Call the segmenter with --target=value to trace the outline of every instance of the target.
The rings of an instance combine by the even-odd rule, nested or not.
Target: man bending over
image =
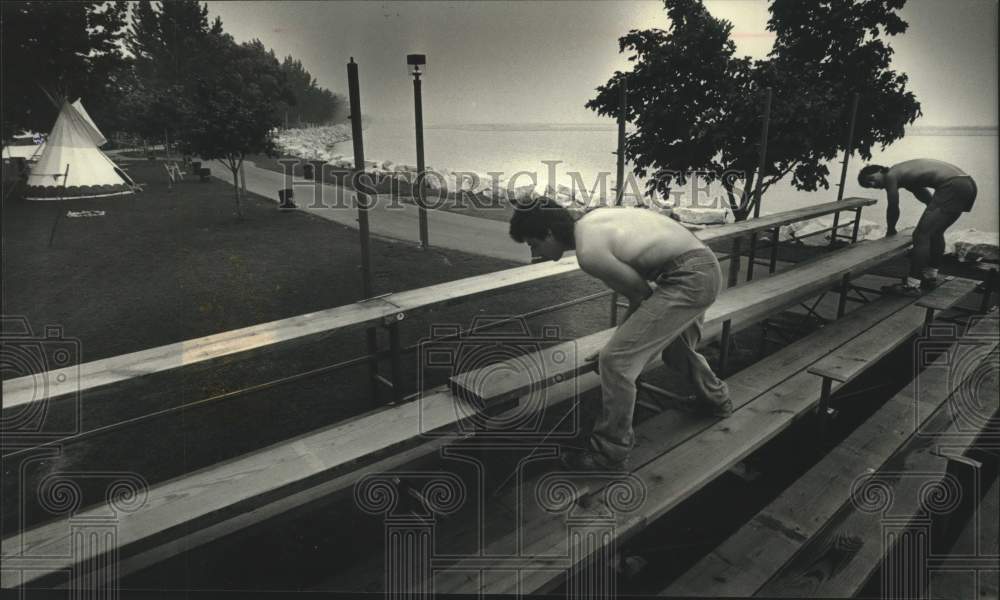
[[[879,165],[869,165],[862,168],[857,178],[861,187],[885,189],[887,198],[887,235],[896,234],[895,227],[899,217],[899,188],[906,189],[926,206],[913,235],[913,248],[909,273],[902,283],[882,287],[885,292],[909,296],[920,296],[922,287],[928,289],[936,286],[939,266],[945,250],[944,232],[959,218],[962,212],[970,212],[977,194],[977,187],[972,178],[957,167],[942,161],[930,159],[915,159],[893,165],[890,169]],[[927,188],[934,189],[933,195]]]
[[[628,314],[597,357],[602,389],[602,407],[584,450],[562,453],[564,465],[573,470],[622,470],[635,441],[632,423],[637,388],[636,381],[646,364],[660,352],[667,368],[694,387],[699,408],[718,416],[727,416],[733,412],[727,386],[714,373],[703,356],[695,351],[702,335],[703,316],[720,291],[722,276],[715,254],[678,222],[647,209],[602,207],[592,210],[578,218],[551,199],[542,198],[528,206],[518,208],[510,220],[510,237],[520,243],[528,243],[534,255],[558,261],[565,251],[575,249],[580,268],[629,299]],[[652,289],[648,281],[656,281]]]

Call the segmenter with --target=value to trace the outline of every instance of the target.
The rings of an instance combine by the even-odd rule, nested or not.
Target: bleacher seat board
[[[637,463],[633,472],[645,485],[646,501],[640,513],[626,515],[615,523],[615,536],[620,541],[665,513],[779,433],[817,404],[820,393],[819,379],[805,371],[811,363],[872,328],[884,323],[900,311],[883,313],[854,327],[850,323],[878,305],[874,303],[846,316],[836,327],[827,327],[789,346],[747,370],[755,377],[778,371],[771,366],[784,361],[787,365],[780,375],[784,378],[761,394],[734,403],[737,409],[733,416],[721,421],[709,420],[674,429],[644,438],[642,431],[676,416],[665,413],[640,425],[636,433],[652,445],[635,449]],[[485,588],[476,588],[478,579],[458,575],[470,566],[460,563],[455,566],[455,576],[437,582],[446,586],[435,591],[447,593],[510,593],[514,590],[547,592],[560,583],[563,574],[549,570],[531,570],[505,577],[493,576]],[[538,520],[522,524],[521,531],[509,534],[521,537],[522,556],[564,555],[568,552],[564,517],[536,511]],[[599,493],[604,487],[599,480],[575,480],[578,496],[586,496],[596,515],[602,511]],[[840,331],[844,336],[829,345],[816,343],[820,339]],[[739,377],[734,377],[734,394],[754,386],[739,383]],[[655,441],[668,439],[666,448],[656,448]],[[495,545],[506,548],[511,541],[501,539]],[[912,332],[898,331],[895,335],[907,338]],[[880,302],[899,302],[898,298],[883,298]],[[923,321],[917,320],[913,327],[918,328]],[[902,308],[909,308],[909,302],[902,302]],[[765,382],[756,389],[769,388]],[[492,554],[488,547],[483,554]]]
[[[929,415],[938,413],[958,383],[940,375],[951,355],[946,353],[934,360],[917,378],[889,400],[852,433],[745,525],[661,592],[667,596],[747,597],[754,594],[850,500],[851,486],[856,479],[881,467],[917,431],[932,432]],[[984,357],[997,348],[995,343],[975,348],[977,355]],[[983,320],[974,334],[987,333],[997,323]]]

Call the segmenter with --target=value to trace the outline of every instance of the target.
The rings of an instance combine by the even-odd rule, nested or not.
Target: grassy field
[[[360,249],[358,232],[307,214],[278,212],[272,201],[251,194],[244,202],[245,220],[236,219],[231,186],[218,180],[182,182],[170,191],[163,166],[158,161],[135,161],[129,164],[133,179],[146,184],[143,192],[126,197],[58,202],[29,202],[10,197],[3,206],[3,314],[23,316],[38,335],[46,325],[60,325],[64,336],[79,341],[80,361],[90,361],[355,302],[361,298]],[[67,445],[58,459],[34,462],[26,472],[32,481],[52,470],[121,470],[139,473],[151,484],[374,408],[364,368],[350,368],[262,391],[210,402]],[[80,428],[88,430],[347,360],[364,352],[364,333],[332,336],[293,348],[224,362],[216,366],[165,373],[83,395]],[[438,249],[422,251],[410,244],[374,238],[371,245],[374,294],[410,289],[516,266],[503,261]],[[401,327],[404,345],[426,337],[435,322],[468,325],[474,317],[522,313],[602,289],[600,283],[579,274],[520,290],[413,315]],[[606,326],[608,306],[603,300],[528,321],[534,333],[544,325],[556,325],[566,337],[580,336]],[[17,517],[13,478],[4,478],[4,523]],[[72,401],[50,406],[51,418],[64,423],[72,419]],[[404,360],[408,389],[415,389],[418,371],[414,354]],[[67,217],[69,211],[103,211],[103,216]],[[28,521],[44,520],[46,514],[30,513]],[[4,378],[23,374],[4,370]]]

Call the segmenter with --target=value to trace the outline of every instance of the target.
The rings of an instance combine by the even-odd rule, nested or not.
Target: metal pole
[[[841,201],[843,198],[849,160],[853,150],[853,138],[856,121],[856,115],[859,102],[859,93],[855,92],[852,97],[852,102],[847,141],[845,148],[844,158],[842,162],[842,170],[840,180],[838,187],[837,202]],[[831,233],[831,246],[835,243],[837,237],[839,218],[840,212],[834,213],[833,225],[833,229]]]
[[[423,249],[429,247],[427,214],[424,199],[424,181],[425,171],[422,114],[422,100],[420,72],[414,74],[414,96],[417,164],[418,180],[418,196],[417,200],[418,206],[420,244]]]
[[[757,176],[755,184],[753,217],[758,219],[762,200],[762,182],[765,168],[772,95],[772,87],[766,88],[764,108],[762,116],[762,125]],[[750,243],[746,281],[752,280],[756,258],[757,233],[753,233],[750,238]]]
[[[755,193],[754,218],[759,217],[760,208],[762,199],[761,184],[764,174],[766,159],[770,115],[771,111],[772,90],[769,86],[766,90],[761,137],[761,143],[759,155],[758,176],[755,185]]]
[[[625,163],[625,128],[627,105],[627,81],[624,76],[620,78],[619,93],[618,136],[616,155],[616,182],[615,207],[620,206],[623,198],[624,187],[623,183]],[[610,322],[612,327],[617,325],[618,313],[618,293],[614,292],[611,297]]]
[[[627,108],[627,79],[622,75],[619,85],[619,104],[618,127],[617,157],[616,172],[616,193],[615,206],[620,206],[623,198],[624,188],[625,154],[625,128]]]
[[[362,125],[362,114],[359,85],[358,66],[352,57],[347,65],[349,89],[350,115],[354,156],[355,181],[359,181],[364,175],[364,157]],[[364,190],[357,188],[366,186],[355,186],[355,196],[358,208],[358,218],[360,234],[363,298],[367,299],[372,296],[369,223],[368,216],[369,200]],[[373,357],[370,363],[370,374],[371,396],[374,401],[377,397],[378,387],[377,381],[378,371],[378,359]],[[369,326],[366,330],[368,353],[374,355],[377,351],[377,330]]]

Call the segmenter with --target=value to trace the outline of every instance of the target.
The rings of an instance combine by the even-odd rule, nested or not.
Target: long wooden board
[[[825,291],[845,275],[857,275],[901,253],[910,245],[905,232],[893,237],[862,243],[827,255],[779,274],[725,290],[705,314],[705,339],[712,339],[726,320],[731,322],[732,331],[736,331],[792,304]],[[599,351],[607,342],[616,329],[612,328],[582,338],[546,348],[525,358],[521,357],[461,373],[450,378],[452,387],[457,393],[488,402],[494,402],[523,395],[529,391],[595,368],[596,363],[584,360]]]
[[[901,343],[907,340],[896,337],[886,337],[886,333],[892,334],[885,327],[891,323],[892,327],[902,330],[917,331],[925,317],[925,312],[919,309],[931,305],[939,309],[947,309],[975,290],[977,282],[968,279],[952,278],[931,293],[927,294],[915,303],[919,306],[898,314],[881,327],[871,330],[810,367],[809,372],[844,383],[853,379],[868,368],[871,364],[896,348],[885,343],[885,339],[893,339]],[[869,351],[875,346],[881,350],[881,354],[874,354]]]
[[[15,408],[32,402],[50,400],[131,379],[231,356],[249,353],[280,344],[305,341],[316,336],[351,331],[380,323],[384,318],[485,295],[540,280],[577,271],[578,265],[574,255],[562,260],[519,267],[388,295],[370,300],[157,347],[132,353],[65,367],[38,374],[8,379],[3,382],[3,410]],[[695,234],[706,242],[719,241],[834,212],[874,204],[872,199],[850,198],[838,203],[828,203],[700,231]],[[37,387],[40,380],[48,386],[41,395]]]
[[[845,502],[849,500],[852,483],[859,477],[881,467],[898,448],[927,422],[927,417],[935,412],[953,392],[959,381],[949,381],[940,367],[947,364],[950,354],[943,354],[932,362],[929,369],[893,397],[843,441],[744,526],[661,592],[664,596],[750,597],[798,551],[808,539],[814,536]],[[985,356],[996,347],[996,343],[977,350]],[[981,323],[976,333],[988,333],[987,323]],[[919,381],[920,393],[915,389]]]
[[[937,410],[923,430],[936,436],[932,441],[925,436],[914,436],[882,466],[888,476],[878,479],[891,503],[882,511],[862,511],[852,502],[845,503],[818,534],[765,584],[756,593],[766,597],[849,597],[859,592],[878,567],[885,552],[890,546],[884,537],[887,511],[895,524],[910,522],[923,511],[922,499],[927,486],[941,480],[946,474],[948,460],[936,453],[938,446],[946,445],[949,452],[960,454],[973,444],[974,436],[964,433],[965,428],[961,421],[961,413],[946,405]],[[986,369],[975,383],[982,409],[995,416],[1000,407],[997,369]],[[846,552],[836,540],[851,540],[850,550]],[[999,358],[995,350],[984,359],[995,362]]]
[[[516,534],[524,537],[521,555],[528,564],[533,557],[574,556],[583,561],[610,543],[621,543],[664,514],[773,438],[814,407],[820,398],[820,380],[803,369],[761,395],[726,419],[714,423],[670,451],[644,464],[633,472],[644,483],[646,501],[637,512],[617,516],[612,536],[603,535],[603,543],[590,542],[590,546],[581,546],[580,537],[569,538],[563,515],[543,515]],[[473,565],[483,566],[482,560],[465,563],[460,561],[453,570],[456,576],[445,579],[450,586],[436,591],[455,593],[478,593],[550,592],[565,575],[558,570],[528,569],[523,572],[499,573],[481,586],[478,579],[458,575],[473,570]],[[585,491],[590,508],[573,513],[578,519],[605,514],[609,509],[598,495],[602,485]],[[895,335],[908,337],[913,332],[897,331]],[[485,549],[483,555],[494,554],[490,549]]]
[[[822,328],[726,379],[737,408],[805,368],[828,352],[912,303],[910,298],[886,296],[849,313],[833,327]],[[531,529],[541,509],[537,503],[524,501],[519,495],[537,482],[537,476],[559,468],[553,461],[536,460],[523,466],[517,479],[509,482],[502,495],[489,497],[485,506],[485,531],[489,532],[484,541],[477,538],[478,532],[455,517],[439,523],[434,533],[438,547],[447,552],[460,548],[485,548],[484,543],[496,543],[490,550],[512,552],[516,541],[509,534],[512,524],[502,515],[518,510],[525,530]],[[698,418],[686,413],[669,410],[641,422],[635,427],[637,446],[631,458],[631,465],[639,466],[670,450],[714,423],[715,419]],[[370,557],[363,565],[353,567],[350,574],[339,575],[333,581],[322,584],[325,589],[362,590],[379,589],[386,571],[382,555]],[[601,479],[591,481],[575,480],[575,489],[582,494],[603,483]],[[587,373],[577,380],[589,379],[595,383],[584,387],[581,391],[597,386],[599,382],[595,373]],[[662,364],[657,357],[647,368],[651,370]]]

